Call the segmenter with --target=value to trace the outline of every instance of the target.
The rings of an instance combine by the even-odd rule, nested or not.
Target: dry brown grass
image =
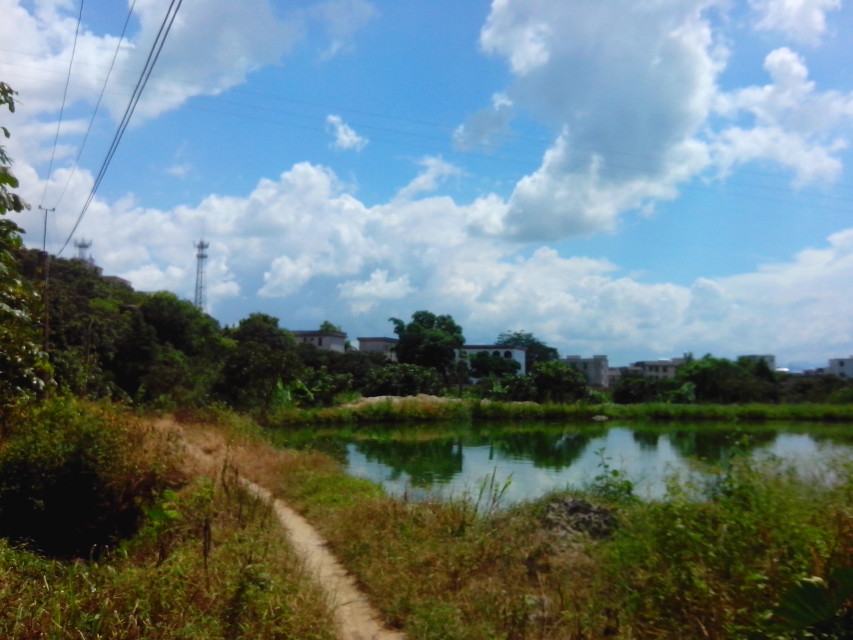
[[[478,640],[501,638],[516,640],[569,640],[706,637],[710,638],[769,637],[766,622],[776,601],[803,575],[824,575],[850,559],[830,550],[844,548],[853,498],[847,466],[847,484],[836,490],[821,490],[780,469],[763,470],[734,466],[720,475],[707,503],[675,492],[665,502],[645,504],[628,500],[615,505],[621,525],[613,537],[599,542],[555,532],[544,524],[544,503],[481,512],[469,501],[411,503],[386,497],[369,483],[348,477],[332,459],[317,452],[274,451],[264,443],[258,430],[223,426],[215,438],[199,433],[199,443],[225,453],[247,476],[268,487],[310,517],[348,569],[353,572],[390,623],[402,627],[411,639]],[[840,526],[825,515],[835,512],[849,515]]]
[[[484,515],[467,499],[448,503],[409,503],[384,496],[373,484],[344,475],[338,463],[320,452],[272,449],[259,431],[245,423],[235,426],[230,417],[216,425],[186,422],[180,425],[187,440],[238,469],[243,476],[266,487],[308,516],[349,570],[355,574],[390,625],[404,629],[410,638],[482,639],[503,638],[551,639],[597,637],[585,634],[608,629],[607,619],[594,604],[597,574],[585,540],[568,541],[543,529],[539,509],[530,506]]]
[[[75,640],[83,638],[173,640],[180,638],[236,638],[333,640],[332,615],[324,594],[303,571],[302,561],[293,553],[268,505],[245,491],[223,464],[220,468],[187,458],[182,484],[162,492],[154,503],[146,507],[146,519],[137,535],[107,550],[96,560],[67,562],[50,559],[0,543],[0,638]],[[72,405],[63,410],[66,419],[106,420],[105,429],[123,429],[134,453],[122,467],[146,477],[146,463],[155,466],[182,458],[176,432],[166,423],[155,428],[115,409]],[[208,438],[200,429],[196,435],[202,446],[214,450],[221,445],[218,434]]]

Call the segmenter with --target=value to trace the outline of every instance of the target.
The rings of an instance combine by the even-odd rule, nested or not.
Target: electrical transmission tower
[[[88,249],[92,246],[92,240],[80,239],[73,242],[78,251],[78,260],[87,264],[93,265],[94,261],[88,253]]]
[[[194,245],[197,250],[196,256],[197,260],[197,268],[194,304],[199,310],[204,311],[206,303],[205,265],[208,256],[206,252],[209,246],[209,242],[205,242],[203,239]]]

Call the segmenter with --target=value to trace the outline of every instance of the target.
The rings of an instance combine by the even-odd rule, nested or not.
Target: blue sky
[[[420,308],[455,316],[470,343],[490,343],[503,329],[527,329],[565,354],[607,354],[612,364],[691,353],[727,356],[774,352],[780,365],[801,368],[853,353],[853,180],[850,176],[853,109],[853,8],[840,0],[493,0],[185,1],[132,121],[74,238],[92,239],[92,255],[105,272],[126,277],[140,290],[169,290],[192,300],[195,280],[194,242],[203,237],[211,243],[207,271],[208,311],[228,325],[256,310],[276,315],[290,329],[312,329],[328,318],[352,336],[391,335],[390,316],[407,318]],[[20,217],[30,247],[43,244],[41,206],[52,209],[45,243],[54,254],[60,251],[81,212],[166,9],[167,0],[137,0],[127,34],[115,53],[129,4],[86,0],[75,46],[79,0],[0,0],[0,78],[20,91],[18,112],[0,117],[13,134],[7,145],[32,211]],[[114,54],[115,65],[82,154],[81,144]],[[57,128],[72,48],[74,55],[59,135]],[[61,255],[74,256],[73,241]]]

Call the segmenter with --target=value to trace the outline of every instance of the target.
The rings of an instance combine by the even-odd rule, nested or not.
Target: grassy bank
[[[653,403],[630,405],[604,404],[545,404],[500,402],[471,399],[436,398],[421,396],[319,409],[279,409],[264,417],[263,424],[273,427],[305,425],[444,421],[474,421],[478,420],[499,421],[586,421],[598,417],[636,421],[672,421],[687,422],[710,421],[733,422],[789,421],[853,422],[853,404],[768,404],[722,405]]]
[[[42,522],[44,527],[12,532],[17,542],[0,539],[0,637],[19,639],[78,639],[297,638],[324,640],[333,638],[330,613],[321,594],[301,571],[267,505],[248,495],[230,474],[222,473],[217,481],[190,478],[179,467],[174,442],[121,410],[68,403],[52,403],[16,423],[13,435],[0,445],[0,505],[5,525],[14,518]],[[96,536],[81,558],[78,547],[57,548],[45,534],[51,528],[62,538]],[[128,529],[127,516],[121,528],[104,526],[126,512],[127,505],[140,505]],[[85,486],[97,488],[91,509],[78,491]],[[83,509],[86,519],[68,523],[67,515]],[[97,532],[85,525],[94,521],[103,525]],[[27,459],[27,470],[17,466],[17,459]],[[16,498],[27,490],[26,501]]]
[[[114,409],[57,406],[18,426],[0,450],[0,503],[12,484],[4,470],[22,442],[49,450],[51,442],[61,442],[65,458],[106,466],[107,487],[137,487],[154,473],[158,490],[135,500],[144,507],[137,531],[100,548],[96,558],[56,559],[0,541],[0,638],[227,638],[331,638],[329,612],[313,584],[306,580],[266,506],[242,492],[232,472],[235,468],[296,506],[323,534],[390,623],[404,630],[412,640],[538,640],[751,638],[843,640],[853,627],[853,466],[841,463],[831,470],[840,482],[832,487],[800,476],[776,461],[757,468],[745,456],[713,471],[700,487],[673,481],[663,501],[637,501],[626,478],[606,466],[575,494],[615,521],[615,527],[594,530],[553,515],[558,496],[502,509],[502,486],[485,482],[474,498],[422,503],[391,499],[372,483],[347,476],[331,457],[315,451],[276,450],[265,443],[261,429],[242,417],[213,410],[199,416],[217,426],[186,425],[186,437],[203,436],[213,428],[228,448],[230,462],[212,480],[194,480],[175,467],[175,444]],[[91,435],[117,447],[87,458]],[[19,440],[23,434],[41,429],[51,437]],[[54,465],[56,454],[41,456]]]
[[[772,461],[758,469],[745,456],[711,473],[711,479],[697,487],[673,481],[664,500],[640,503],[623,476],[606,468],[576,495],[611,511],[619,525],[611,535],[600,539],[553,525],[548,514],[555,496],[507,509],[500,508],[501,487],[485,484],[478,498],[416,504],[383,496],[371,484],[345,476],[334,462],[316,452],[287,452],[278,470],[268,467],[266,481],[307,515],[365,587],[386,618],[417,640],[514,638],[536,640],[611,638],[778,638],[849,638],[853,620],[846,584],[853,569],[853,468],[841,464],[833,471],[843,483],[830,488]]]

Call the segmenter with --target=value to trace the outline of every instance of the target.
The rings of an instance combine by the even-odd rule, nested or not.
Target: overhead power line
[[[179,10],[184,0],[171,0],[170,4],[164,17],[148,55],[146,61],[115,134],[94,182],[91,190],[72,229],[57,255],[61,255],[68,244],[86,213],[109,166],[151,75]]]
[[[44,203],[55,157],[67,96],[76,49],[84,4],[84,0],[81,0],[76,25],[74,39],[65,82],[63,94],[54,140],[43,193],[41,200],[42,206]]]
[[[280,108],[269,104],[275,102],[320,109],[329,112],[354,114],[362,120],[349,123],[361,128],[386,133],[393,137],[372,137],[371,141],[427,150],[435,148],[429,145],[429,141],[445,141],[449,133],[455,129],[455,125],[354,108],[348,105],[326,103],[279,96],[274,93],[251,91],[234,87],[228,92],[233,95],[263,98],[265,103],[243,103],[218,97],[217,106],[222,105],[225,109],[202,106],[198,103],[186,105],[187,109],[211,112],[248,121],[262,122],[304,130],[319,131],[325,130],[324,120],[313,113]],[[485,153],[474,150],[465,151],[465,155],[484,156],[505,162],[522,164],[527,157],[542,157],[542,148],[531,149],[514,147],[506,154],[492,151]],[[572,143],[575,150],[590,152],[603,152],[621,161],[609,165],[617,167],[624,165],[633,158],[641,160],[655,157],[647,153],[616,148],[602,148]],[[496,147],[502,147],[508,144],[549,144],[553,138],[526,135],[515,132],[493,133],[495,139],[501,141]],[[770,177],[776,174],[754,168],[739,166],[738,173],[745,176]],[[833,184],[833,188],[848,191],[853,190],[853,183],[841,181]],[[43,71],[40,67],[9,63],[22,69]],[[36,57],[37,54],[0,48],[0,50]],[[400,128],[405,125],[426,128],[427,132]],[[31,81],[36,77],[29,71],[20,75]],[[827,196],[828,199],[850,200],[845,196]],[[364,120],[379,120],[383,125],[369,124]],[[273,114],[273,119],[257,115],[262,112]],[[164,87],[160,91],[167,93],[178,91]],[[425,140],[427,144],[412,143],[413,139]],[[149,100],[158,101],[158,96],[150,96]],[[78,61],[77,69],[86,64]],[[312,122],[303,125],[299,120]],[[126,84],[119,80],[112,84]],[[250,111],[240,111],[241,107]],[[45,79],[45,83],[53,82]]]
[[[65,194],[75,173],[90,133],[103,98],[122,44],[137,0],[133,0],[129,9],[111,61],[108,69],[99,95],[94,108],[85,134],[79,148],[67,180],[60,194],[54,204],[54,209],[58,206]]]

